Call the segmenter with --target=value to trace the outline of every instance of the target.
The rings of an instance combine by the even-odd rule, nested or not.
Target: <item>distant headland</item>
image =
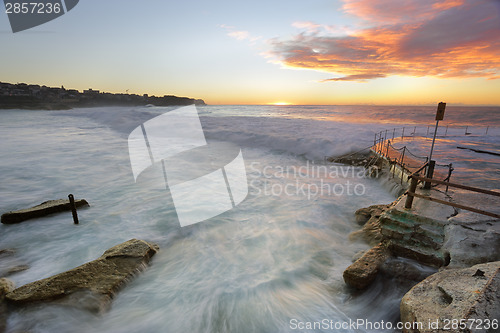
[[[31,109],[60,110],[81,107],[114,106],[137,106],[150,104],[157,106],[191,105],[189,104],[202,105],[206,105],[202,99],[197,99],[167,95],[160,97],[155,96],[120,93],[115,94],[92,89],[84,90],[83,92],[73,89],[65,89],[64,86],[58,87],[49,87],[42,85],[19,83],[15,84],[0,82],[0,109]]]

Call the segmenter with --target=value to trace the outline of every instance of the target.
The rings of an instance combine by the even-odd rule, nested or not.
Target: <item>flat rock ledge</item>
[[[133,239],[110,248],[99,258],[68,271],[24,285],[8,293],[5,297],[6,301],[10,304],[18,306],[47,302],[53,302],[84,309],[96,314],[102,313],[108,310],[115,295],[133,276],[145,269],[152,256],[156,254],[159,249],[158,245],[141,240]]]
[[[406,333],[455,332],[498,332],[499,328],[491,324],[495,319],[498,326],[500,317],[500,261],[475,265],[464,269],[448,269],[432,275],[412,288],[403,298],[400,305],[401,321],[413,327],[402,331]],[[451,327],[453,320],[458,321],[458,326],[461,322],[465,322],[467,327]],[[490,327],[485,326],[489,321]],[[444,326],[449,323],[448,327]]]
[[[1,217],[1,223],[6,224],[13,224],[22,222],[31,219],[45,216],[56,213],[67,211],[71,211],[71,207],[70,203],[68,199],[59,199],[57,200],[50,200],[42,203],[36,206],[30,208],[4,213]],[[88,202],[83,199],[75,199],[75,205],[78,209],[78,207],[89,206]]]

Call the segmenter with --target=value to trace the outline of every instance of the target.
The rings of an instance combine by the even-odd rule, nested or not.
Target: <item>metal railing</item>
[[[403,184],[403,178],[405,170],[409,175],[420,171],[425,168],[427,175],[427,169],[430,165],[433,174],[435,167],[440,167],[447,168],[447,175],[444,179],[444,181],[449,181],[454,170],[452,163],[448,164],[443,164],[429,163],[428,156],[420,156],[412,152],[406,145],[399,148],[393,147],[392,142],[397,138],[405,139],[405,130],[409,127],[402,127],[400,128],[394,128],[391,130],[385,130],[375,134],[372,150],[384,157],[390,162],[390,171],[394,179],[395,175],[395,169],[397,164],[402,169],[401,176],[401,184]],[[416,131],[416,127],[413,127],[413,131],[409,135],[414,138]],[[445,190],[448,191],[448,186]]]
[[[416,193],[416,189],[419,181],[434,183],[437,185],[445,185],[448,187],[453,187],[462,189],[474,192],[493,196],[500,197],[500,192],[493,191],[464,185],[460,184],[451,183],[448,181],[441,181],[420,176],[418,173],[410,175],[411,180],[410,189],[406,192],[407,196],[405,204],[405,208],[410,209],[412,208],[413,198],[416,197],[433,202],[461,209],[470,211],[476,213],[500,219],[500,214],[493,213],[472,207],[459,204],[452,202],[446,201],[429,196],[423,195]]]
[[[408,126],[383,130],[375,134],[374,145],[381,141],[385,141],[389,139],[393,140],[397,138],[405,139],[419,137],[431,138],[433,125],[417,125],[413,126]],[[483,127],[463,125],[464,126],[448,126],[438,128],[437,137],[458,136],[470,136],[468,135],[477,136],[489,135],[490,126]]]

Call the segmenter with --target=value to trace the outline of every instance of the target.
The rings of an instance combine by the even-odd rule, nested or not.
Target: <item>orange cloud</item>
[[[288,67],[312,69],[336,74],[341,76],[324,81],[361,81],[394,75],[415,76],[431,76],[447,78],[456,77],[482,77],[490,79],[498,79],[500,71],[500,18],[494,0],[430,0],[431,4],[418,0],[345,0],[344,10],[363,19],[372,26],[344,36],[325,35],[325,30],[310,22],[294,26],[305,28],[307,33],[301,33],[288,40],[274,39],[270,41],[272,54],[279,62]]]

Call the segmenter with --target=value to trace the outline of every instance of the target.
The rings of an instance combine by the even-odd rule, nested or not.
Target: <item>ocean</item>
[[[40,305],[10,312],[7,332],[280,332],[393,332],[398,330],[342,325],[356,320],[396,323],[399,317],[399,301],[406,290],[386,279],[378,278],[369,291],[353,292],[343,282],[342,273],[356,254],[369,248],[364,242],[351,240],[348,234],[359,229],[353,213],[359,208],[395,201],[397,190],[389,180],[368,177],[362,168],[325,162],[326,157],[348,154],[372,146],[376,132],[384,131],[398,145],[404,145],[417,155],[427,155],[433,131],[435,107],[423,106],[199,106],[198,112],[206,141],[218,147],[207,159],[183,158],[174,167],[178,173],[197,172],[219,161],[229,161],[234,151],[241,149],[248,181],[248,195],[239,205],[217,216],[186,227],[180,227],[175,208],[166,192],[164,180],[146,172],[135,181],[132,172],[127,139],[131,131],[147,121],[174,109],[163,107],[105,107],[57,111],[0,110],[0,213],[21,209],[52,199],[66,198],[69,193],[89,201],[91,207],[79,210],[80,225],[73,225],[71,213],[54,215],[13,225],[0,225],[0,249],[14,249],[16,254],[0,260],[0,265],[27,265],[31,268],[8,276],[18,286],[62,272],[97,258],[108,248],[132,238],[156,242],[161,248],[149,267],[118,293],[109,312],[97,316],[75,309],[52,305]],[[500,156],[455,148],[459,146],[500,153],[500,107],[456,107],[450,106],[440,124],[434,157],[439,164],[454,163],[453,181],[493,189],[500,189]],[[323,323],[305,330],[307,323]],[[196,205],[204,206],[203,198]]]

